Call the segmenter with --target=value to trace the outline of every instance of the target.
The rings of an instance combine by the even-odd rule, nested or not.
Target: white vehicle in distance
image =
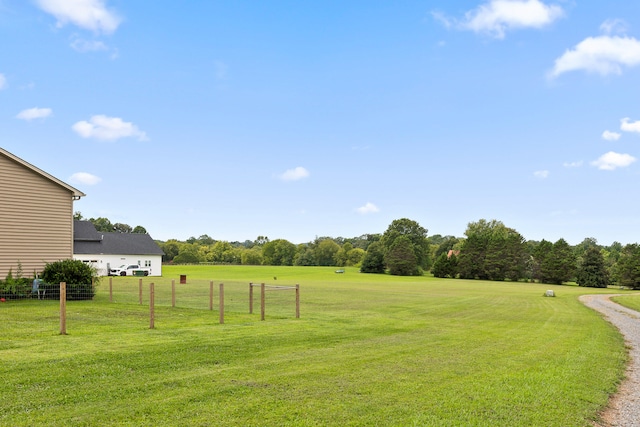
[[[138,275],[147,276],[150,274],[151,269],[146,267],[142,267],[138,265],[122,265],[117,268],[110,269],[109,274],[111,276],[140,276]]]

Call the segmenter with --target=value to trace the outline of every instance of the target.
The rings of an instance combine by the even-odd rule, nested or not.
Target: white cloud
[[[622,66],[631,67],[640,64],[640,41],[631,37],[624,37],[603,35],[605,36],[591,37],[587,38],[578,44],[574,49],[566,51],[562,56],[555,60],[555,65],[549,75],[552,78],[556,77],[563,73],[571,71],[582,70],[600,74],[604,76],[610,74],[622,74]]]
[[[607,130],[606,130],[601,134],[602,138],[608,141],[615,141],[619,139],[620,139],[621,135],[620,133],[615,132]]]
[[[567,168],[574,168],[581,167],[583,163],[581,159],[580,161],[568,162],[563,163],[563,166]]]
[[[118,27],[122,20],[116,13],[107,9],[104,0],[36,0],[36,2],[42,10],[54,16],[57,20],[57,26],[62,27],[68,23],[96,32],[100,32],[108,34],[114,32]]]
[[[306,178],[310,175],[309,171],[302,167],[298,167],[286,171],[280,175],[280,179],[284,181],[295,181]]]
[[[17,114],[16,118],[29,121],[34,119],[43,118],[49,117],[52,113],[52,109],[48,108],[41,108],[33,107],[35,108],[26,109]]]
[[[374,204],[370,202],[367,202],[366,204],[356,209],[356,213],[357,212],[364,215],[367,214],[379,212],[379,208]]]
[[[602,170],[613,170],[617,168],[626,167],[638,160],[632,156],[628,154],[622,154],[610,151],[601,156],[596,160],[590,163]]]
[[[605,34],[614,34],[612,33],[622,34],[626,33],[628,27],[627,23],[623,20],[619,19],[608,19],[600,25],[600,30]]]
[[[0,73],[0,90],[6,88],[7,83],[5,75]]]
[[[98,184],[102,179],[98,177],[89,173],[83,172],[79,172],[73,174],[69,179],[70,182],[76,184],[93,185]]]
[[[71,43],[71,47],[78,52],[84,53],[88,52],[97,51],[105,51],[109,50],[107,45],[101,41],[93,40],[86,40],[79,38],[74,38]]]
[[[541,170],[539,171],[535,171],[534,174],[535,177],[541,179],[545,179],[549,176],[550,172],[547,170]]]
[[[89,122],[85,121],[80,121],[74,124],[72,128],[77,134],[84,138],[94,138],[102,140],[114,140],[126,137],[136,137],[142,141],[149,140],[144,132],[140,131],[137,127],[130,122],[125,122],[120,118],[114,117],[110,117],[103,115],[93,115]]]
[[[480,33],[486,33],[498,39],[504,38],[506,31],[522,28],[541,28],[550,24],[564,15],[563,9],[556,5],[548,5],[539,0],[491,0],[468,12],[461,21],[447,17],[438,12],[433,12],[432,16],[448,28],[455,27]]]
[[[630,118],[623,118],[621,121],[621,130],[628,132],[633,132],[640,133],[640,121],[630,122]]]

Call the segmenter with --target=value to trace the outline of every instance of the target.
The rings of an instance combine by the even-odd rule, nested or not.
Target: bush
[[[14,278],[11,268],[9,271],[4,281],[0,281],[0,297],[10,299],[27,298],[31,293],[31,281],[27,278],[22,277],[22,267],[20,262],[18,262],[18,267]]]
[[[45,291],[45,298],[50,299],[59,299],[59,283],[65,282],[67,291],[66,300],[83,300],[92,299],[95,294],[94,284],[98,279],[96,271],[88,265],[81,261],[69,259],[46,264],[41,276],[44,283],[40,284],[40,289]]]

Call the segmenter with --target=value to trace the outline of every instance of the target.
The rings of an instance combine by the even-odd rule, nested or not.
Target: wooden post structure
[[[155,300],[154,291],[154,284],[153,282],[149,284],[150,290],[150,329],[154,329],[154,298]]]
[[[176,303],[176,294],[175,285],[175,281],[173,278],[171,282],[172,290],[172,307],[175,307]]]
[[[265,319],[265,285],[263,282],[261,285],[261,320],[264,321]]]
[[[212,281],[210,281],[210,285],[209,302],[209,310],[211,311],[213,310],[214,290],[214,282]]]
[[[224,324],[224,284],[220,282],[219,287],[219,322],[220,324]]]
[[[60,335],[67,335],[66,328],[66,282],[61,282],[60,285],[60,298],[59,296],[60,302]]]
[[[141,277],[139,280],[139,304],[142,305],[143,301],[143,280]]]
[[[296,284],[295,290],[296,296],[296,318],[300,318],[300,299],[299,288],[299,284]]]
[[[113,292],[112,281],[112,277],[109,277],[109,296],[110,302],[113,302]]]
[[[253,285],[251,282],[249,285],[249,313],[252,314],[253,312]]]

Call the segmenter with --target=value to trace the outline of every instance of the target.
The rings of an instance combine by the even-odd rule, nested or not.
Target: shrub
[[[18,262],[18,267],[14,278],[11,268],[9,271],[4,281],[0,281],[0,297],[10,299],[25,298],[29,296],[31,292],[31,281],[27,278],[22,277],[22,266],[20,262]]]
[[[94,284],[98,279],[96,271],[90,266],[79,260],[74,260],[68,259],[46,264],[41,276],[44,283],[40,284],[40,288],[45,291],[45,298],[50,299],[59,299],[59,283],[66,282],[67,300],[81,300],[92,299],[95,294]]]

